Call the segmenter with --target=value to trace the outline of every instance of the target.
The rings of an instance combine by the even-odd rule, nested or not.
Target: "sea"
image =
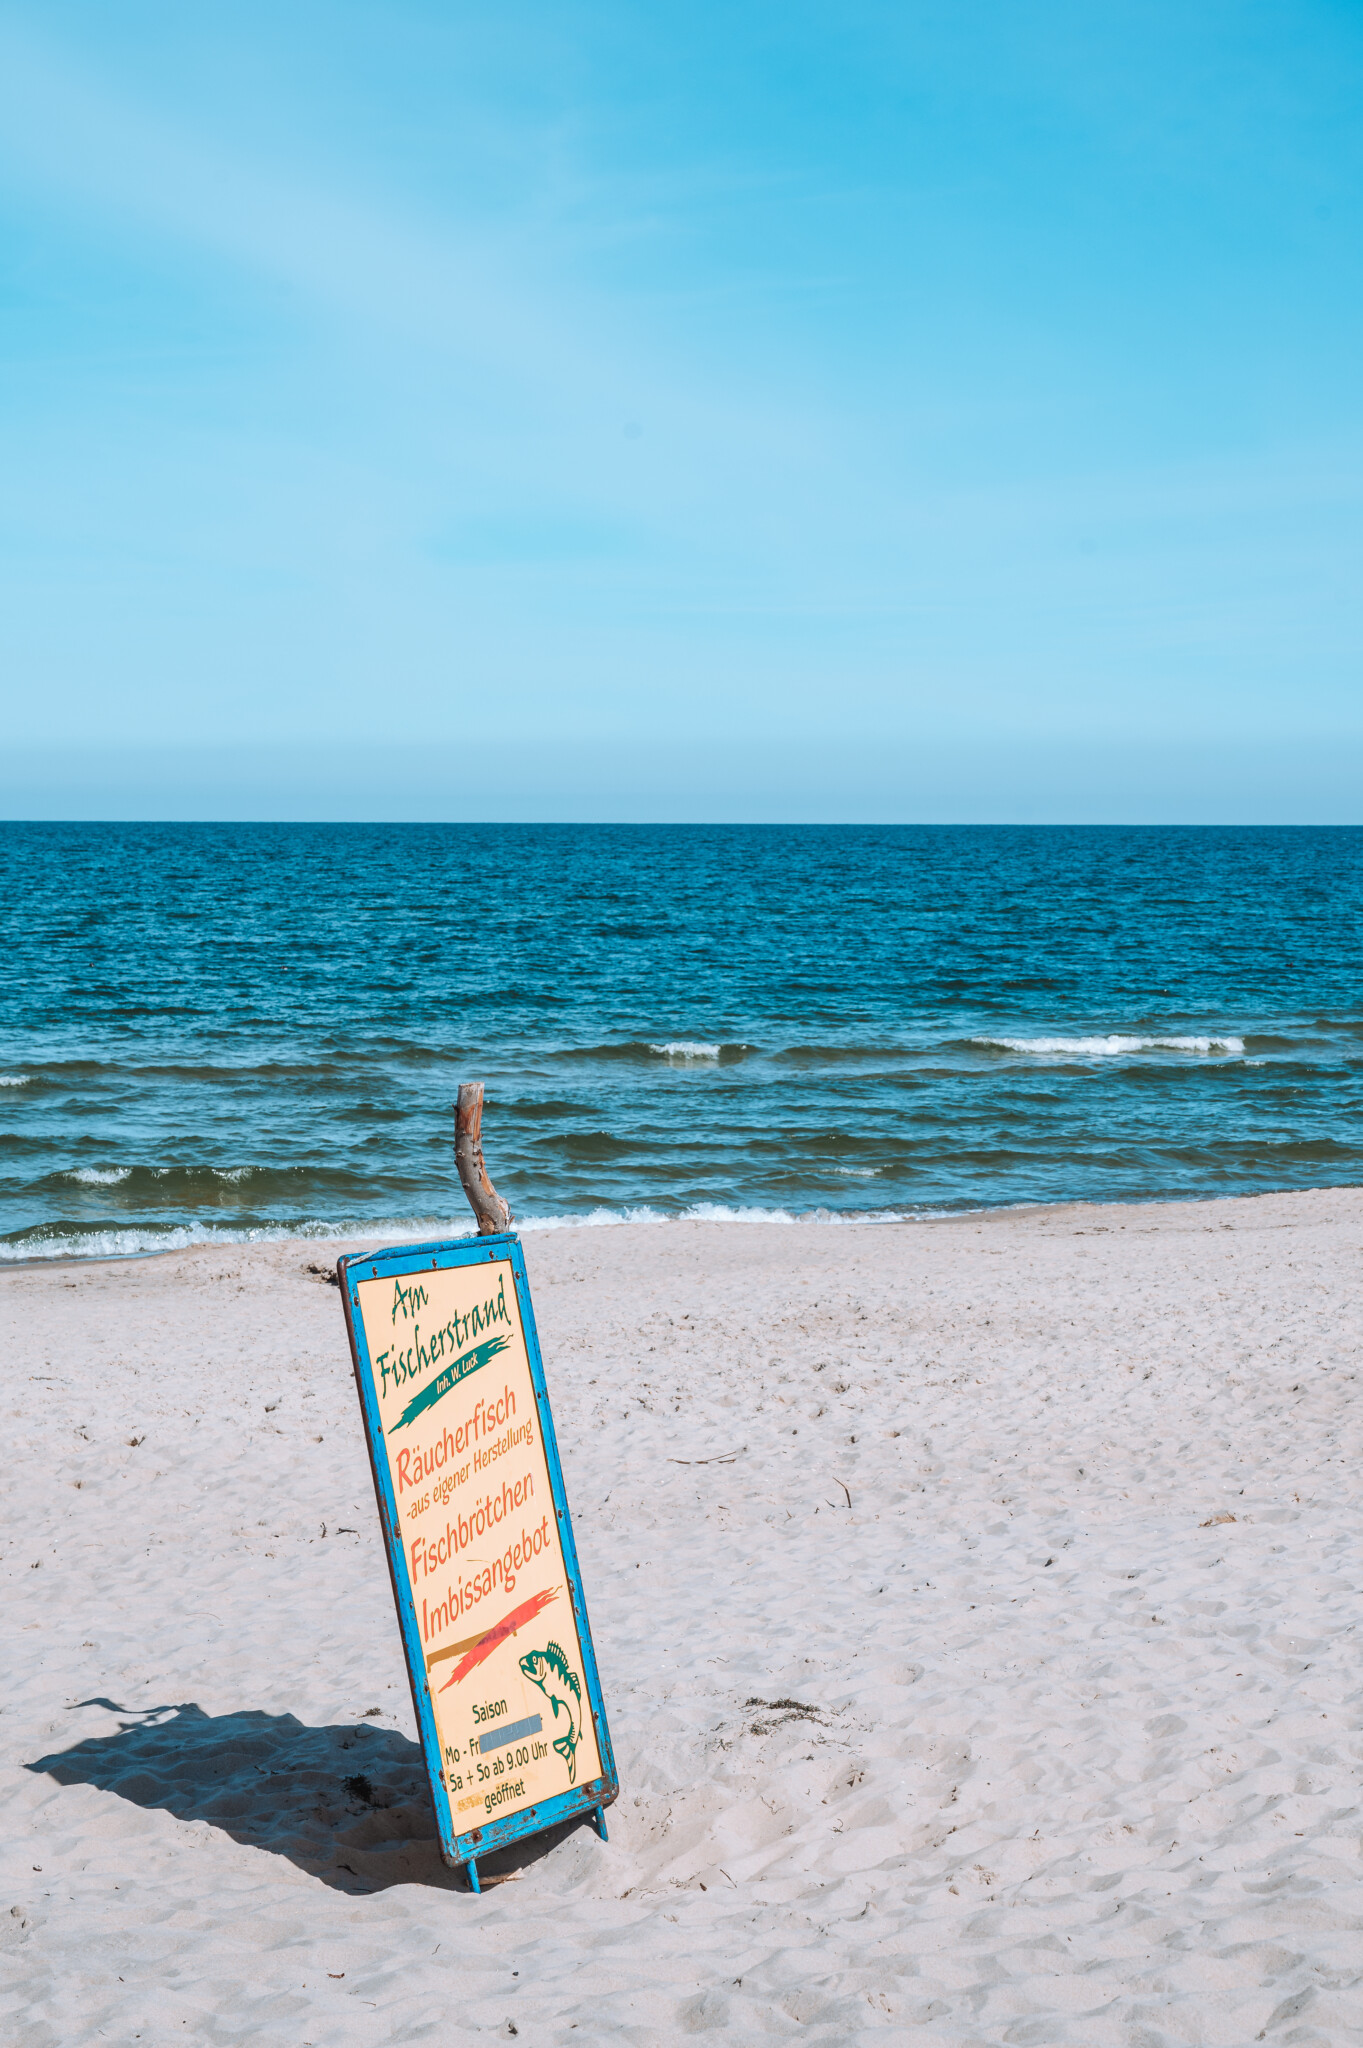
[[[1208,1198],[1363,1180],[1363,829],[12,823],[0,825],[5,940],[0,988],[0,1258],[126,1256],[207,1241],[462,1234],[473,1226],[453,1166],[453,1102],[461,1080],[484,1081],[487,1166],[524,1230],[696,1217],[886,1221],[1014,1205]]]

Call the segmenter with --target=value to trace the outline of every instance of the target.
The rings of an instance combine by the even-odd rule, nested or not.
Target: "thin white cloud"
[[[427,224],[296,166],[273,165],[129,97],[58,47],[0,18],[0,174],[116,232],[155,237],[235,266],[245,278],[297,295],[300,312],[343,325],[345,335],[398,344],[430,366],[439,360],[485,381],[484,389],[543,410],[539,425],[551,435],[645,419],[649,434],[667,438],[679,483],[696,466],[697,442],[743,447],[768,460],[821,434],[805,402],[797,415],[772,393],[725,389],[673,359],[620,297],[605,301],[574,283],[562,236],[542,207],[524,206],[521,219],[482,227],[471,218]],[[626,491],[630,469],[608,457]]]

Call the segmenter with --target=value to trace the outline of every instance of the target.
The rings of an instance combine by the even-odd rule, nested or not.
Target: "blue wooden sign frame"
[[[522,1249],[517,1234],[508,1233],[405,1246],[338,1259],[337,1268],[367,1444],[412,1695],[434,1805],[442,1857],[450,1867],[466,1866],[472,1890],[479,1891],[477,1858],[575,1818],[590,1818],[605,1839],[604,1808],[616,1799],[619,1788],[567,1502]],[[501,1819],[489,1816],[480,1827],[457,1831],[446,1782],[428,1669],[403,1544],[400,1514],[390,1474],[358,1288],[364,1282],[481,1265],[501,1260],[511,1265],[567,1583],[602,1775]]]

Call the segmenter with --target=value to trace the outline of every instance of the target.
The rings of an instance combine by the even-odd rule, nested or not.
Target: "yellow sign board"
[[[468,1864],[475,1883],[477,1856],[582,1811],[596,1818],[618,1792],[519,1241],[509,1234],[343,1260],[340,1275],[394,1589],[446,1858]]]

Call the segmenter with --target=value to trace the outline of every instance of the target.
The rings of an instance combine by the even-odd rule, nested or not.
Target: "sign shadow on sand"
[[[285,1857],[313,1877],[341,1891],[366,1894],[397,1884],[421,1884],[447,1890],[467,1889],[467,1879],[442,1863],[422,1750],[401,1733],[366,1722],[311,1727],[291,1716],[252,1711],[210,1717],[194,1702],[136,1710],[102,1698],[77,1702],[68,1711],[97,1706],[123,1717],[116,1733],[94,1737],[25,1765],[65,1786],[90,1785],[146,1808],[218,1829],[245,1846]],[[520,1843],[487,1859],[484,1883],[513,1876],[537,1861],[578,1823]]]

